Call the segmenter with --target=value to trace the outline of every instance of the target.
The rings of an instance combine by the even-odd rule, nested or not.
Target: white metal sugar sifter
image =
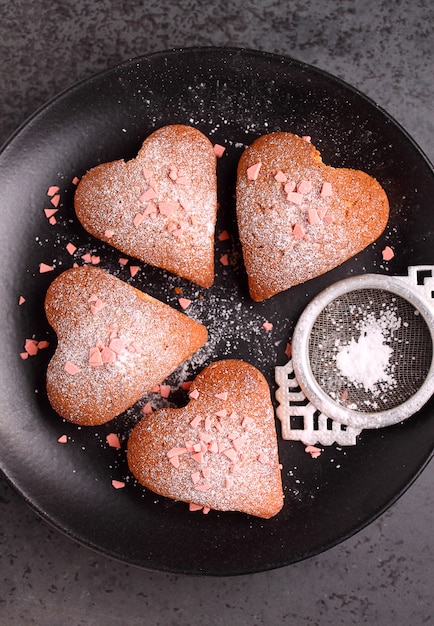
[[[295,328],[292,341],[292,363],[296,379],[302,391],[314,407],[333,420],[354,429],[380,428],[400,422],[417,412],[427,402],[434,392],[434,266],[410,266],[407,276],[395,277],[377,274],[368,274],[339,281],[323,291],[306,307]]]

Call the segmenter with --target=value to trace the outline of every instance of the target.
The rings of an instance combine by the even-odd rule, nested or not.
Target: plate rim
[[[131,57],[112,66],[96,72],[71,84],[64,89],[59,91],[40,105],[28,116],[18,126],[6,139],[0,146],[0,155],[20,132],[42,113],[44,113],[48,108],[84,85],[99,79],[120,69],[136,63],[142,63],[149,59],[179,54],[198,53],[204,52],[210,54],[216,54],[226,52],[233,55],[242,54],[272,59],[285,63],[289,62],[300,68],[319,75],[326,79],[336,83],[349,90],[381,112],[386,117],[404,134],[407,139],[426,161],[429,166],[434,170],[434,164],[405,127],[381,105],[372,98],[346,80],[324,69],[291,56],[248,47],[226,46],[213,46],[200,45],[196,46],[183,46],[154,51],[150,53]]]

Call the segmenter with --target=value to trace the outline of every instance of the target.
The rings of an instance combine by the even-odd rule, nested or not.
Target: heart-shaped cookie
[[[106,422],[123,412],[163,380],[207,341],[207,331],[204,326],[99,268],[87,266],[66,270],[52,282],[46,294],[45,309],[48,321],[57,334],[58,344],[48,367],[46,380],[48,397],[53,408],[66,420],[82,425],[98,425]]]
[[[130,470],[142,485],[161,495],[209,509],[239,511],[268,519],[277,514],[283,505],[283,498],[274,415],[269,389],[264,377],[256,368],[240,360],[224,360],[215,362],[206,368],[197,376],[190,389],[190,402],[183,408],[163,408],[146,417],[134,427],[129,438],[127,456]]]
[[[328,166],[323,163],[319,153],[307,138],[302,138],[288,132],[276,132],[258,138],[243,153],[239,162],[237,176],[237,219],[250,293],[253,300],[260,301],[331,270],[361,251],[380,236],[387,224],[389,213],[389,203],[385,192],[376,180],[362,171]]]
[[[77,217],[88,232],[123,252],[154,266],[162,268],[205,287],[212,286],[214,279],[214,235],[217,207],[216,158],[211,142],[199,130],[183,125],[172,125],[158,129],[145,140],[136,158],[129,161],[119,160],[96,166],[83,176],[76,190],[74,204]]]

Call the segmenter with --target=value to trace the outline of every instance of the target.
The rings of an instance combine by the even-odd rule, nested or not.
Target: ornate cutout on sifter
[[[292,359],[285,365],[275,367],[275,377],[278,387],[276,391],[276,398],[279,404],[276,410],[277,417],[281,422],[282,439],[300,441],[306,445],[320,444],[326,446],[335,443],[342,446],[355,445],[357,440],[357,436],[361,431],[339,423],[318,410],[307,398],[299,386],[295,376]]]

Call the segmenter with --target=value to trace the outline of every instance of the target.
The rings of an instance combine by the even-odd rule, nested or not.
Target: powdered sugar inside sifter
[[[312,404],[326,415],[342,424],[361,429],[385,427],[402,421],[417,412],[430,398],[434,392],[434,266],[416,266],[408,268],[408,276],[395,277],[377,274],[368,274],[345,279],[330,286],[313,299],[303,312],[295,328],[292,341],[292,357],[295,376],[300,387]]]

